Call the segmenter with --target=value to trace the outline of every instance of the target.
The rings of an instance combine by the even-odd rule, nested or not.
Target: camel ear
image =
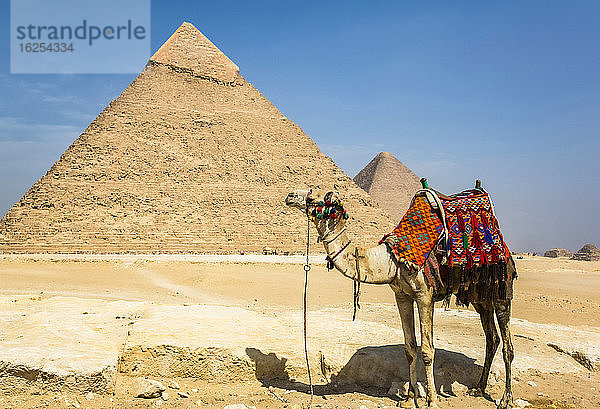
[[[324,200],[325,202],[329,202],[336,205],[340,203],[340,196],[338,192],[330,191],[324,196]]]

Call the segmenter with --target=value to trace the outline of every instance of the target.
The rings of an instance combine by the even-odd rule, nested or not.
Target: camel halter
[[[308,225],[307,232],[310,228],[310,220],[315,221],[318,219],[337,219],[336,226],[342,219],[347,220],[349,216],[341,200],[330,201],[332,191],[326,194],[323,201],[315,202],[310,196],[313,190],[309,190],[305,200],[306,205],[305,209],[308,220]],[[352,320],[355,321],[357,310],[361,308],[359,303],[361,278],[358,252],[358,248],[355,248],[356,277],[353,281],[353,313]],[[326,257],[326,266],[328,270],[333,270],[335,259],[347,249],[351,243],[351,239],[347,243],[342,246],[340,250],[333,254],[328,253]],[[329,244],[336,240],[347,230],[345,226],[337,233],[333,237],[329,238],[330,234],[326,234],[324,238],[319,235],[317,240]],[[309,248],[308,233],[307,235],[307,255]]]

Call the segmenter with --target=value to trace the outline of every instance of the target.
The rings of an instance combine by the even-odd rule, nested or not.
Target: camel
[[[421,357],[425,366],[426,380],[426,400],[429,407],[437,407],[437,394],[433,374],[434,351],[433,323],[434,305],[434,291],[427,283],[422,271],[415,274],[401,263],[397,263],[387,246],[383,243],[374,247],[360,250],[364,256],[359,256],[358,264],[355,255],[355,248],[351,246],[346,231],[346,217],[339,217],[345,214],[338,192],[329,192],[321,198],[308,190],[295,190],[287,195],[285,201],[286,205],[300,210],[308,217],[320,201],[329,202],[335,208],[338,217],[330,218],[311,218],[326,252],[334,267],[346,277],[363,283],[380,284],[389,284],[394,293],[402,324],[405,342],[405,352],[409,368],[409,383],[414,399],[414,406],[418,408],[417,370],[416,366],[417,350],[414,321],[414,303],[416,302],[419,316],[421,332]],[[498,405],[498,409],[506,409],[514,406],[511,385],[511,365],[514,355],[509,323],[511,312],[511,301],[477,303],[473,306],[479,314],[486,340],[486,351],[484,364],[481,376],[477,384],[468,391],[472,396],[487,396],[485,392],[492,362],[500,342],[494,321],[495,314],[503,343],[503,357],[506,375],[504,393]],[[513,264],[509,262],[509,268],[514,268]]]

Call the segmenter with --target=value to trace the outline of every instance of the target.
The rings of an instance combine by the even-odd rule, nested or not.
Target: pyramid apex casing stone
[[[194,75],[202,77],[208,77],[221,82],[228,83],[235,81],[239,74],[239,68],[191,23],[184,22],[156,52],[150,59],[150,62],[167,65],[190,71]]]

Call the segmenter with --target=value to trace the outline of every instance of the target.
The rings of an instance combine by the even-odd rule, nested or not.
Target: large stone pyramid
[[[390,215],[395,222],[399,222],[406,212],[416,191],[420,189],[421,185],[419,177],[389,152],[381,152],[373,158],[369,164],[355,176],[354,181],[374,198],[379,205]]]
[[[240,75],[238,67],[191,24],[185,22],[152,57],[143,71],[124,92],[105,109],[49,170],[0,221],[0,252],[180,252],[219,253],[260,252],[265,246],[280,251],[298,252],[304,248],[306,221],[300,213],[284,206],[284,198],[289,191],[298,188],[338,189],[345,196],[350,218],[349,231],[357,242],[373,244],[394,225],[382,209],[328,158],[299,127],[283,115],[258,91]]]

